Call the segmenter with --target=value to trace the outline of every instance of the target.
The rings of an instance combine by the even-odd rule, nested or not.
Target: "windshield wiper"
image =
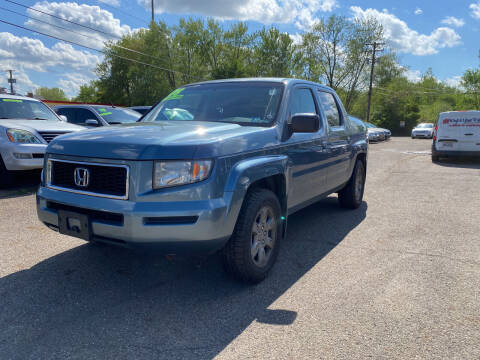
[[[30,119],[33,120],[49,120],[44,118],[34,117],[36,118]]]

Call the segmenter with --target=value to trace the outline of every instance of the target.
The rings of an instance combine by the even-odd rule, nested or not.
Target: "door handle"
[[[475,134],[471,133],[467,133],[463,135],[467,136],[472,136]]]

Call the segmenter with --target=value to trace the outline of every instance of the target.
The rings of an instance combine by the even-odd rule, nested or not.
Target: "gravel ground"
[[[288,238],[284,241],[279,259],[270,277],[260,285],[250,287],[233,282],[223,273],[218,256],[167,259],[153,254],[139,254],[122,249],[92,245],[60,235],[44,227],[36,218],[34,193],[35,184],[25,178],[14,188],[0,191],[0,358],[5,359],[134,359],[202,359],[217,357],[221,359],[272,358],[348,359],[357,358],[426,358],[471,359],[480,357],[480,163],[466,161],[432,164],[428,151],[431,141],[394,138],[388,142],[371,145],[365,201],[359,210],[346,211],[339,208],[334,195],[293,215],[289,220]]]

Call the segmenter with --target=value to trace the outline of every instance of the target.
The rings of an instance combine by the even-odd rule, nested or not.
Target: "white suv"
[[[431,139],[433,138],[434,128],[434,124],[432,123],[422,123],[417,125],[414,129],[412,129],[411,137],[412,139],[417,138],[426,138]]]
[[[47,106],[40,101],[26,97],[2,94],[0,97],[0,186],[8,185],[13,179],[14,171],[24,170],[41,169],[43,165],[44,156],[47,145],[56,136],[84,129],[83,127],[77,126],[63,121]]]
[[[449,112],[440,113],[434,133],[432,148],[432,161],[437,161],[442,156],[480,156],[480,111],[453,111]]]

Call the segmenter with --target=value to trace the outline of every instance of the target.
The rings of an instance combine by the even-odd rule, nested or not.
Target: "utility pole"
[[[383,43],[374,42],[370,44],[365,44],[368,46],[372,46],[372,51],[371,68],[370,79],[368,97],[367,118],[367,122],[371,121],[370,120],[370,115],[371,101],[372,91],[374,72],[374,68],[376,61],[376,55],[377,51],[380,52],[384,50],[382,49],[378,49],[379,46],[383,46],[385,44]]]
[[[154,19],[154,0],[151,0],[151,10],[152,22],[156,21]]]
[[[14,94],[14,91],[13,84],[16,83],[16,79],[13,78],[13,71],[15,70],[6,70],[6,72],[9,72],[9,77],[8,82],[10,85],[10,90],[11,94]]]

